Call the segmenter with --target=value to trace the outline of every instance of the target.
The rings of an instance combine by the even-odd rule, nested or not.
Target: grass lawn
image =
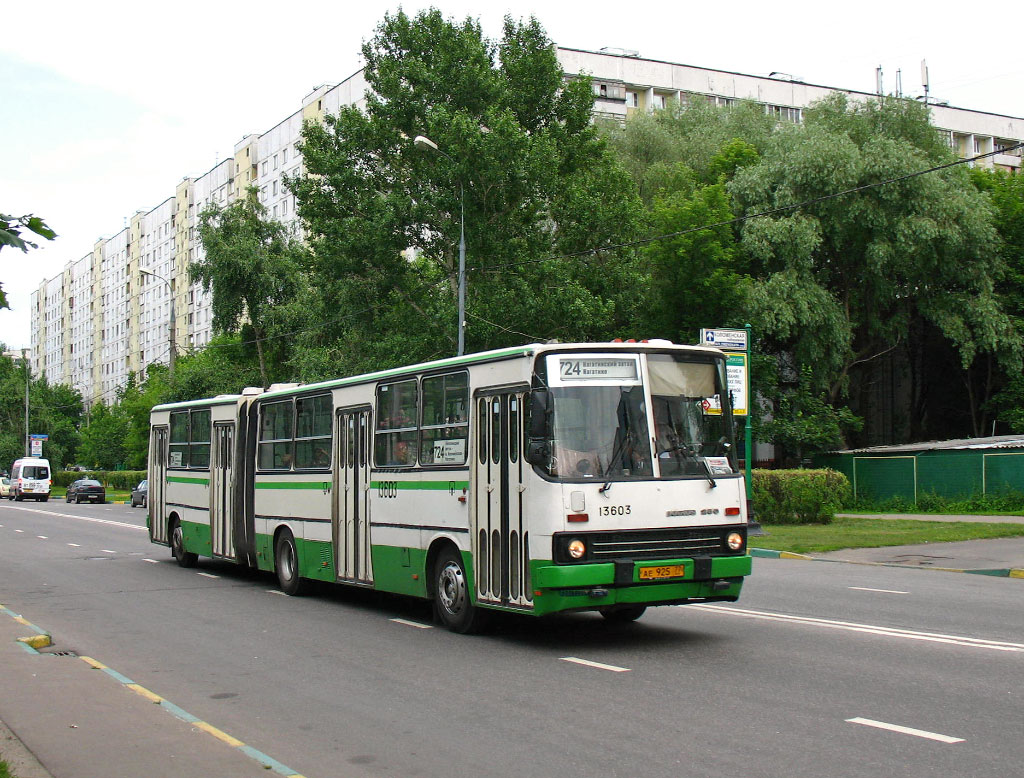
[[[750,547],[801,553],[833,551],[843,549],[960,541],[991,538],[1024,536],[1024,524],[956,522],[866,518],[862,517],[845,518],[838,517],[829,525],[764,525],[765,536],[748,538]]]

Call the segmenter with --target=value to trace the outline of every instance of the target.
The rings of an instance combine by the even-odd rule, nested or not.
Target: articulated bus
[[[477,630],[494,609],[540,616],[565,611],[598,611],[611,621],[634,621],[648,606],[736,600],[752,564],[746,548],[748,508],[737,458],[724,355],[715,349],[653,341],[645,343],[535,344],[485,352],[309,385],[279,385],[196,401],[155,406],[151,413],[149,527],[152,542],[168,546],[180,566],[194,566],[199,555],[276,573],[282,591],[296,595],[309,580],[334,582],[431,599],[438,620],[457,633]]]

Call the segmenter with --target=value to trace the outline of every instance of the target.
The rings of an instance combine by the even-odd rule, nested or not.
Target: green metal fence
[[[817,464],[843,472],[851,482],[855,499],[879,501],[897,497],[916,503],[920,495],[929,494],[953,498],[965,498],[987,494],[996,495],[1010,490],[1024,492],[1024,449],[1003,449],[999,450],[969,449],[965,450],[933,450],[895,454],[846,452],[819,456]]]

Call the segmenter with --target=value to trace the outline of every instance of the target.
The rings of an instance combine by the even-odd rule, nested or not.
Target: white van
[[[49,460],[41,458],[24,458],[15,461],[11,470],[9,499],[20,501],[26,498],[30,498],[40,501],[47,501],[50,493],[51,481],[51,470]]]

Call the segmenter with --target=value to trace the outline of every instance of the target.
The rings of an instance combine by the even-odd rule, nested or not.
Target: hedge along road
[[[86,508],[49,511],[0,506],[0,602],[48,630],[67,648],[86,654],[213,726],[307,776],[378,774],[595,775],[673,775],[742,774],[754,759],[762,776],[819,775],[821,759],[829,759],[831,775],[1013,772],[1024,754],[1015,729],[1018,702],[1006,695],[1005,676],[1019,677],[1024,653],[1002,643],[1024,645],[1016,583],[977,576],[925,575],[905,569],[758,559],[740,604],[653,609],[637,624],[615,629],[593,614],[572,615],[545,621],[503,617],[489,636],[469,638],[431,627],[428,608],[418,602],[325,586],[306,598],[277,597],[273,579],[205,561],[194,571],[180,569],[137,528],[143,512],[118,505],[100,517],[120,524],[77,521],[71,515],[99,518]],[[953,642],[920,639],[924,634],[954,636]],[[914,732],[935,734],[956,742],[930,739]]]

